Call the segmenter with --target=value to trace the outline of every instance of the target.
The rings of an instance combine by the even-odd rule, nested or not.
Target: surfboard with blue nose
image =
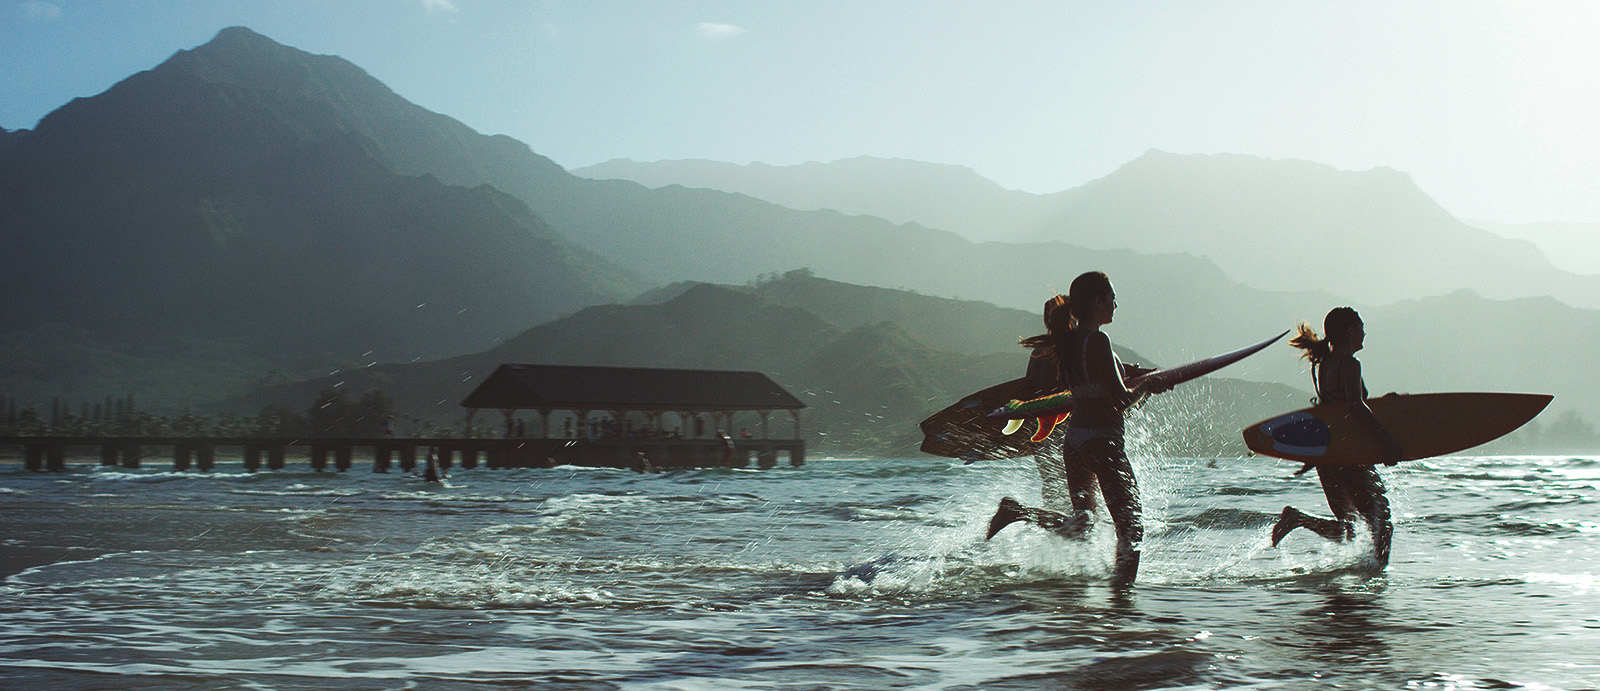
[[[1405,461],[1456,453],[1498,439],[1527,423],[1547,407],[1553,396],[1541,394],[1503,393],[1437,393],[1429,394],[1390,394],[1365,401],[1403,450]],[[1317,465],[1369,465],[1381,462],[1380,445],[1370,431],[1348,415],[1346,406],[1338,404],[1301,409],[1259,422],[1242,431],[1248,449],[1257,454]]]

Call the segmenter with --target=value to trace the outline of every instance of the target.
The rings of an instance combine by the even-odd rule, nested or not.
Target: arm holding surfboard
[[[1143,395],[1165,392],[1180,384],[1210,373],[1237,362],[1264,349],[1287,335],[1286,331],[1253,345],[1174,367],[1157,369],[1124,364],[1121,367],[1122,388],[1142,395],[1131,402],[1137,404]],[[1073,409],[1076,401],[1071,391],[1061,391],[1030,399],[1012,399],[988,413],[988,417],[1005,421],[1001,430],[1003,434],[1009,435],[1021,428],[1025,420],[1036,419],[1040,422],[1031,441],[1042,441]]]
[[[1362,378],[1360,362],[1352,356],[1348,358],[1340,373],[1339,387],[1344,392],[1349,417],[1373,434],[1380,446],[1382,462],[1389,467],[1395,465],[1404,458],[1404,452],[1394,438],[1378,419],[1366,402],[1365,389]]]

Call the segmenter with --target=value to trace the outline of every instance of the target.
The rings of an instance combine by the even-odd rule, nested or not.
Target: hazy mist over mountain
[[[703,161],[612,162],[573,171],[587,177],[629,179],[655,188],[671,184],[735,192],[799,209],[830,209],[849,214],[867,214],[954,232],[974,241],[1061,242],[1088,248],[1190,254],[1208,258],[1235,280],[1265,290],[1323,290],[1346,299],[1375,304],[1445,294],[1463,288],[1499,298],[1551,295],[1578,307],[1600,308],[1600,278],[1560,269],[1530,240],[1560,238],[1546,250],[1552,254],[1582,244],[1599,245],[1578,226],[1567,226],[1560,236],[1550,227],[1525,239],[1509,239],[1456,219],[1415,186],[1407,175],[1387,169],[1351,173],[1307,161],[1273,161],[1238,155],[1176,155],[1152,150],[1103,178],[1058,194],[1038,195],[1005,190],[969,170],[950,166],[861,158],[785,167],[721,164]]]
[[[622,158],[570,171],[585,178],[630,180],[652,188],[676,185],[738,193],[798,210],[831,210],[850,215],[872,215],[897,223],[913,223],[954,232],[972,241],[1023,242],[1048,219],[1053,207],[1051,197],[1006,189],[965,167],[904,160],[861,157],[824,163],[813,162],[781,167],[759,163],[744,165],[703,160],[682,160],[642,163]]]
[[[1504,237],[1529,241],[1540,247],[1553,264],[1566,271],[1589,275],[1600,274],[1600,222],[1587,223],[1553,222],[1513,224],[1479,220],[1475,220],[1468,223]]]

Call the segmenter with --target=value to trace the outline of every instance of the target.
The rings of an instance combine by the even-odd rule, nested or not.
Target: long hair
[[[1361,323],[1360,315],[1351,307],[1336,307],[1329,311],[1324,320],[1323,328],[1326,338],[1320,338],[1310,325],[1302,322],[1297,325],[1297,335],[1290,341],[1290,345],[1302,350],[1302,356],[1314,365],[1322,363],[1331,356],[1334,343],[1345,338],[1351,327]]]
[[[1058,378],[1063,384],[1071,381],[1069,374],[1079,370],[1080,348],[1073,347],[1074,331],[1078,323],[1086,316],[1096,300],[1111,293],[1112,287],[1108,276],[1104,272],[1094,271],[1081,274],[1071,283],[1068,296],[1056,295],[1046,301],[1043,311],[1046,333],[1022,339],[1021,346],[1035,349],[1034,357],[1050,357],[1055,360]]]
[[[1064,308],[1067,304],[1067,297],[1058,294],[1045,301],[1043,308],[1043,319],[1046,329],[1045,333],[1021,339],[1020,343],[1024,347],[1042,350],[1036,356],[1042,357],[1047,355],[1046,351],[1052,350],[1055,342],[1055,335],[1069,331],[1075,324],[1075,320],[1070,314],[1070,310]]]

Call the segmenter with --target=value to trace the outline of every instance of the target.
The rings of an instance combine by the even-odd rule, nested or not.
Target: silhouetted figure
[[[1140,502],[1135,476],[1124,449],[1124,411],[1147,394],[1161,393],[1171,387],[1128,389],[1122,377],[1122,367],[1101,327],[1111,323],[1117,306],[1113,285],[1103,272],[1087,272],[1073,280],[1069,293],[1051,313],[1060,317],[1049,333],[1022,341],[1025,347],[1045,348],[1056,366],[1057,377],[1073,391],[1074,409],[1068,420],[1063,442],[1063,461],[1073,514],[1026,507],[1010,497],[1003,498],[989,525],[986,540],[1014,521],[1027,521],[1069,537],[1080,536],[1088,526],[1097,504],[1093,488],[1097,483],[1118,535],[1112,583],[1117,586],[1131,585],[1137,576],[1143,531]]]
[[[723,430],[718,430],[717,435],[721,441],[722,445],[722,467],[733,467],[736,449],[733,439]]]
[[[635,472],[643,474],[653,474],[659,472],[654,466],[644,452],[636,452],[634,468]]]
[[[1373,461],[1393,465],[1403,458],[1403,451],[1365,403],[1368,394],[1361,373],[1361,364],[1353,355],[1364,347],[1364,325],[1357,312],[1349,307],[1338,307],[1327,313],[1324,322],[1325,338],[1319,338],[1308,324],[1298,325],[1299,334],[1289,342],[1303,351],[1312,364],[1313,381],[1319,404],[1343,404],[1353,418],[1376,437],[1381,447],[1381,456]],[[1334,519],[1311,516],[1293,507],[1285,506],[1270,536],[1274,547],[1296,528],[1304,527],[1328,540],[1343,541],[1355,538],[1355,519],[1364,521],[1372,533],[1374,558],[1380,569],[1389,563],[1393,528],[1384,485],[1374,465],[1318,466],[1316,470]]]
[[[1048,445],[1033,456],[1041,479],[1042,508],[1058,512],[1073,512],[1075,506],[1087,507],[1077,511],[1065,536],[1085,538],[1093,518],[1095,479],[1091,473],[1069,472],[1068,467],[1072,462],[1071,448],[1062,447],[1062,458],[1051,456]],[[1035,388],[1032,396],[1044,396],[1069,388],[1069,383],[1060,378],[1052,343],[1062,338],[1072,327],[1073,320],[1062,296],[1057,295],[1046,301],[1042,312],[1047,333],[1022,340],[1024,345],[1032,349],[1024,378]],[[1124,377],[1134,376],[1154,370],[1133,365],[1120,365]],[[1052,437],[1059,441],[1062,435],[1058,430]],[[1075,505],[1073,497],[1079,497]]]
[[[447,475],[439,465],[436,449],[430,447],[424,467],[422,471],[422,477],[426,482],[439,483],[446,479]]]

